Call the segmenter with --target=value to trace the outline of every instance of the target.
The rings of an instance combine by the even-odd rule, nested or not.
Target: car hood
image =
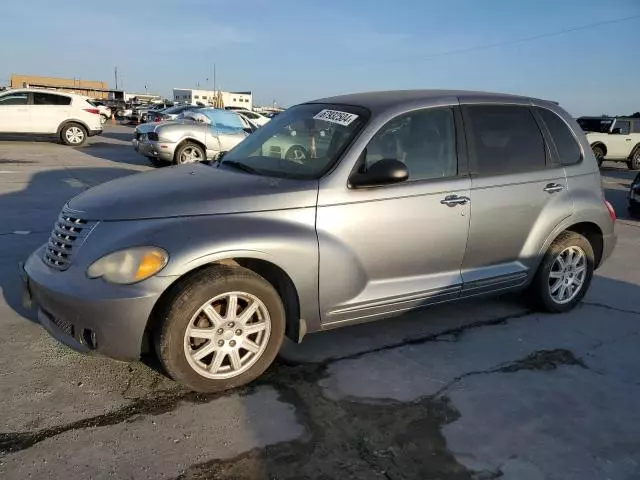
[[[162,168],[154,171],[136,174],[102,184],[90,189],[75,197],[68,203],[68,207],[77,212],[79,217],[88,220],[100,220],[109,221],[255,212],[273,210],[311,207],[316,205],[318,182],[285,179],[249,174],[223,166],[219,168],[202,164],[194,164]]]

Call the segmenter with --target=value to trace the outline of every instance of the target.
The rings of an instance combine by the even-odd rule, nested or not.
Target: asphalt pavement
[[[640,479],[640,221],[627,216],[625,194],[634,175],[623,165],[606,162],[602,170],[604,191],[618,213],[618,246],[609,261],[599,270],[583,303],[569,314],[549,315],[528,311],[515,296],[438,306],[389,320],[308,336],[302,345],[287,345],[282,357],[253,385],[220,394],[202,395],[188,392],[158,372],[152,361],[127,364],[103,358],[80,355],[58,344],[35,323],[33,313],[22,309],[17,264],[46,239],[62,205],[74,195],[94,185],[153,168],[130,147],[132,127],[108,124],[103,136],[91,138],[85,147],[74,149],[43,139],[0,138],[0,447],[0,478],[193,479],[400,479],[627,480]]]

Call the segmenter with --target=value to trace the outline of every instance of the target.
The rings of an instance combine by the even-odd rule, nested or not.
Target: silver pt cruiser
[[[437,303],[520,289],[532,303],[549,312],[566,312],[584,297],[594,273],[615,248],[615,212],[604,199],[596,160],[577,122],[553,102],[515,96],[457,91],[399,91],[348,95],[299,104],[276,117],[212,165],[197,164],[177,166],[124,178],[95,187],[70,200],[62,211],[48,242],[32,254],[24,266],[25,297],[37,306],[39,322],[58,340],[80,352],[97,352],[122,360],[137,360],[143,351],[154,351],[171,377],[197,391],[216,391],[244,384],[261,375],[277,355],[285,335],[298,342],[308,333],[388,317]],[[290,158],[271,148],[274,138],[294,138],[305,154]]]

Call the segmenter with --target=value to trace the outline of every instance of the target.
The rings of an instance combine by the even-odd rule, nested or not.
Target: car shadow
[[[132,128],[131,131],[125,132],[115,132],[106,130],[100,135],[103,137],[121,141],[125,141],[130,143],[134,136],[134,131]]]

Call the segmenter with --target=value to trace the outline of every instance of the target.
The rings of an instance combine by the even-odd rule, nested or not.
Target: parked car
[[[634,216],[640,216],[640,173],[638,173],[632,183],[628,195],[628,204],[629,212]]]
[[[133,111],[134,105],[130,103],[125,103],[120,105],[116,111],[116,117],[121,119],[125,119],[131,117]]]
[[[133,123],[145,123],[148,121],[149,113],[154,114],[163,110],[166,107],[162,104],[148,104],[144,105],[140,105],[133,108],[129,120]]]
[[[150,111],[147,116],[147,122],[157,122],[177,119],[182,113],[188,111],[192,110],[196,110],[203,107],[194,106],[190,105],[179,105],[160,110],[154,111]]]
[[[28,88],[29,89],[10,89],[0,93],[0,133],[32,134],[55,135],[64,143],[71,146],[82,146],[88,137],[101,134],[103,129],[98,109],[88,102],[86,98],[79,95],[54,91]]]
[[[620,162],[625,162],[630,170],[640,170],[640,118],[631,118],[619,117],[615,118],[603,117],[580,117],[578,122],[586,134],[599,166],[605,160]]]
[[[136,128],[132,142],[134,149],[147,158],[156,165],[168,162],[178,164],[198,162],[215,159],[222,152],[228,151],[243,140],[246,136],[258,127],[250,125],[246,119],[234,112],[209,108],[202,108],[195,110],[190,109],[180,115],[187,115],[173,121],[143,124]]]
[[[97,352],[122,360],[136,360],[143,351],[154,351],[170,377],[196,391],[217,391],[245,384],[262,374],[275,358],[285,335],[298,342],[308,333],[389,317],[442,302],[524,289],[531,303],[548,312],[566,312],[575,307],[588,290],[594,271],[610,256],[616,242],[614,210],[604,199],[597,162],[579,125],[555,103],[520,96],[439,90],[366,93],[327,98],[292,107],[241,142],[213,165],[195,164],[133,175],[83,191],[63,208],[49,242],[34,252],[24,265],[25,297],[36,304],[41,324],[60,341],[81,352]],[[275,136],[292,135],[307,139],[311,155],[302,162],[271,155],[265,145]],[[320,131],[329,132],[328,147],[321,152],[313,148]]]
[[[247,110],[234,110],[239,114],[248,119],[255,124],[259,126],[262,126],[269,122],[270,118],[268,118],[258,113]]]
[[[93,106],[99,110],[100,118],[103,125],[112,117],[112,109],[102,102],[98,100],[92,99],[87,99]]]

